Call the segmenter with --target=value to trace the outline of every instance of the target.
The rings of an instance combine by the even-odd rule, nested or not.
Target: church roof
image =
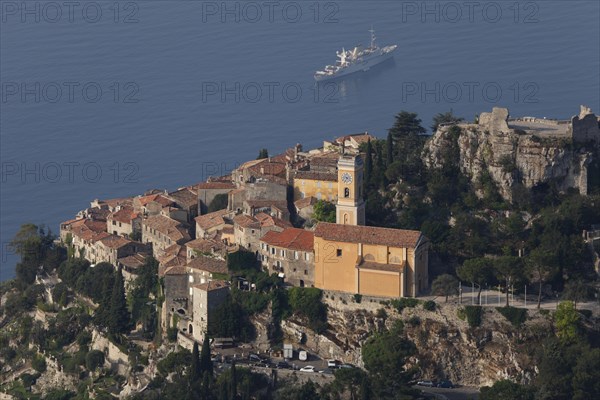
[[[423,236],[420,231],[396,229],[366,226],[343,225],[339,224],[320,222],[315,229],[315,237],[320,237],[326,240],[332,241],[378,245],[384,245],[392,247],[409,248],[415,248]]]

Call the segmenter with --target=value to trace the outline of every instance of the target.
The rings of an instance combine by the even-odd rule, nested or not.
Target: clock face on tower
[[[353,177],[352,179],[352,175],[346,172],[347,173],[343,173],[341,177],[343,183],[348,184],[352,183]]]

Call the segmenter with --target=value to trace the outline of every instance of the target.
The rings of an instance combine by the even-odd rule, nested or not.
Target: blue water
[[[509,107],[511,114],[565,119],[577,113],[581,103],[600,113],[600,3],[596,1],[479,2],[473,13],[461,2],[342,1],[332,2],[301,1],[275,3],[272,18],[263,2],[238,3],[185,1],[80,2],[71,15],[62,2],[25,2],[32,14],[23,13],[22,2],[0,1],[0,79],[2,83],[0,123],[2,175],[1,206],[2,280],[12,277],[17,259],[5,246],[23,222],[45,223],[57,233],[59,221],[68,219],[94,199],[132,195],[154,187],[172,189],[206,179],[207,175],[225,174],[237,164],[254,157],[263,146],[273,154],[300,142],[306,147],[318,147],[324,138],[365,131],[383,137],[399,110],[417,111],[428,128],[434,114],[449,110],[468,119],[496,105]],[[315,87],[312,77],[314,70],[334,61],[336,50],[367,42],[371,24],[376,30],[379,44],[399,44],[394,61],[383,64],[365,74],[323,87]],[[68,85],[75,88],[70,99]],[[222,4],[234,13],[228,15]]]

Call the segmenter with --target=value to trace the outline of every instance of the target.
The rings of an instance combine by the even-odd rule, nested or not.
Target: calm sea
[[[366,131],[383,137],[399,110],[416,111],[428,128],[435,113],[451,110],[467,119],[494,106],[508,106],[512,114],[564,119],[578,113],[580,103],[600,112],[600,3],[596,1],[329,1],[255,2],[215,1],[12,1],[0,0],[1,159],[1,280],[13,277],[16,258],[5,246],[23,222],[46,224],[57,233],[59,222],[73,216],[93,199],[133,195],[150,188],[172,189],[227,172],[241,162],[253,158],[265,146],[272,155],[299,142],[308,147],[318,147],[325,138]],[[335,51],[361,43],[368,46],[371,25],[376,31],[379,45],[398,44],[394,59],[364,74],[327,85],[314,86],[313,71],[335,61]]]

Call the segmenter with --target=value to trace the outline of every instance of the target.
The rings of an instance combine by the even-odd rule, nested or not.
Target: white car
[[[316,372],[315,367],[310,365],[308,366],[302,367],[300,370],[300,372]]]

